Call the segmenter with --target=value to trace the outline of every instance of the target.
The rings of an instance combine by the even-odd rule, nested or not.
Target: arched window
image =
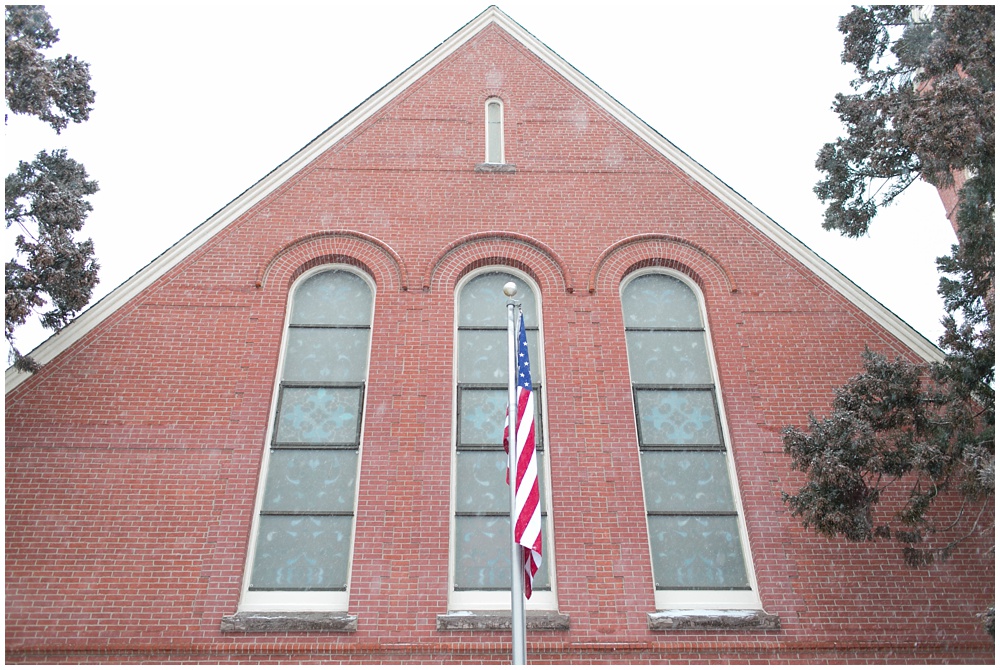
[[[658,608],[693,607],[737,607],[758,606],[732,462],[727,446],[727,432],[723,420],[712,353],[701,301],[695,289],[679,277],[660,272],[634,274],[622,287],[622,302],[654,578]]]
[[[542,518],[543,562],[534,580],[534,592],[527,606],[532,609],[557,609],[550,575],[554,575],[547,479],[548,468],[542,397],[544,374],[540,345],[540,320],[534,287],[525,278],[506,269],[492,268],[475,275],[460,285],[457,296],[456,397],[455,449],[453,471],[453,536],[449,610],[501,610],[510,608],[511,554],[510,498],[506,475],[507,459],[502,444],[508,398],[507,299],[501,289],[509,280],[516,283],[525,321],[535,401],[535,437],[538,460]]]
[[[485,162],[492,164],[501,164],[505,163],[504,150],[503,105],[501,100],[497,98],[492,98],[486,101],[486,155]]]
[[[352,269],[337,266],[314,273],[297,282],[291,301],[269,443],[257,505],[249,568],[240,609],[252,610],[346,610],[363,417],[365,383],[368,369],[374,294],[370,283]]]

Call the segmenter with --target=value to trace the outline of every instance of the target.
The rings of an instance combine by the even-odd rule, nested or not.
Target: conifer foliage
[[[15,368],[30,371],[37,369],[37,362],[19,352],[14,344],[14,330],[25,323],[37,309],[48,309],[41,314],[42,325],[52,330],[61,328],[88,303],[99,276],[92,240],[76,241],[76,237],[92,207],[86,198],[98,191],[97,181],[90,180],[83,166],[69,157],[65,150],[40,151],[31,163],[21,161],[16,171],[5,178],[5,226],[19,231],[14,240],[15,257],[5,264],[5,333]],[[58,30],[53,28],[44,6],[10,5],[5,7],[5,99],[9,113],[34,115],[59,133],[70,124],[88,120],[95,94],[90,86],[89,65],[69,55],[48,60],[43,53],[58,41]]]
[[[834,105],[847,134],[820,149],[816,165],[824,176],[814,190],[827,205],[824,226],[854,238],[865,234],[877,212],[920,178],[940,188],[961,187],[955,224],[958,240],[950,255],[938,259],[940,290],[947,312],[942,321],[946,331],[939,343],[946,356],[940,364],[916,365],[866,351],[862,372],[836,391],[832,414],[825,418],[810,417],[808,429],[785,428],[783,445],[795,468],[806,474],[806,483],[795,495],[782,494],[792,513],[818,533],[861,541],[891,539],[901,543],[906,561],[915,566],[946,558],[971,534],[991,534],[994,487],[995,263],[995,15],[993,6],[938,6],[930,10],[906,6],[856,7],[840,20],[839,29],[845,35],[842,60],[857,69],[853,95],[837,94]]]

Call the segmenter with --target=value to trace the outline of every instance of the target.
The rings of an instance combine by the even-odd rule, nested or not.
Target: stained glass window
[[[337,268],[316,273],[298,284],[293,294],[271,440],[256,531],[249,592],[288,591],[345,592],[348,581],[365,385],[369,356],[373,293],[368,283],[352,271]]]
[[[649,273],[632,278],[623,288],[622,298],[625,332],[638,433],[642,474],[655,585],[658,590],[726,591],[750,589],[737,508],[720,417],[715,379],[708,357],[708,341],[698,296],[683,280],[667,274]]]
[[[539,348],[539,324],[534,292],[524,281],[507,272],[489,271],[478,275],[463,285],[458,295],[457,372],[454,549],[454,591],[510,591],[511,563],[510,493],[506,480],[507,460],[502,442],[508,398],[507,299],[502,290],[505,283],[515,281],[524,314],[535,399],[535,438],[538,457],[543,521],[543,563],[534,580],[534,591],[550,591],[548,565],[551,560],[547,521],[546,476],[541,397],[543,376]]]

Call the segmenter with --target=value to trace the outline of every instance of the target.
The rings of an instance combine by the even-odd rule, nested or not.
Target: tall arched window
[[[346,610],[363,417],[365,383],[368,369],[374,294],[370,283],[352,269],[337,267],[315,272],[297,283],[291,301],[269,443],[258,500],[248,574],[240,608],[251,610]]]
[[[547,478],[548,467],[542,398],[544,374],[540,345],[540,321],[534,288],[524,277],[504,269],[490,269],[473,276],[460,286],[457,297],[456,396],[455,446],[453,472],[453,539],[449,607],[453,610],[501,610],[510,608],[511,554],[510,498],[506,475],[507,461],[502,442],[508,396],[507,330],[506,301],[502,288],[508,281],[515,281],[524,315],[536,407],[535,435],[542,506],[543,561],[534,581],[534,592],[527,606],[533,609],[557,609],[550,576],[554,574]]]
[[[504,150],[503,104],[499,98],[492,98],[486,101],[486,154],[485,163],[500,164],[505,163]]]
[[[737,607],[758,606],[732,462],[727,446],[727,432],[723,419],[712,354],[701,301],[695,289],[679,277],[660,272],[634,274],[623,286],[622,297],[627,349],[632,386],[651,553],[658,608],[691,607]]]

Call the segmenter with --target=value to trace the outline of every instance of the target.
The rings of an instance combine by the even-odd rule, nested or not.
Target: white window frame
[[[620,284],[620,295],[624,331],[624,292],[629,283],[644,275],[657,274],[669,276],[679,280],[692,290],[697,300],[705,336],[705,346],[709,368],[713,376],[714,391],[722,437],[725,447],[727,469],[737,517],[737,522],[749,588],[744,590],[674,589],[654,589],[655,606],[659,610],[690,609],[761,609],[755,570],[745,522],[745,517],[733,453],[733,446],[721,390],[720,379],[708,317],[704,295],[699,286],[683,273],[660,267],[653,267],[631,272]],[[637,453],[641,472],[642,462],[641,455],[642,447],[638,439],[639,431],[637,414],[633,408],[632,419],[635,430]],[[653,547],[647,524],[646,534],[650,558],[653,558]],[[648,520],[645,486],[643,484],[643,500]],[[654,584],[652,559],[650,565],[650,575]],[[630,364],[630,386],[632,386]],[[634,396],[634,386],[631,391]]]
[[[238,611],[295,612],[347,612],[349,604],[353,569],[354,549],[356,542],[358,498],[361,484],[360,476],[363,453],[368,396],[367,392],[371,358],[371,340],[365,370],[365,392],[362,399],[360,431],[355,486],[354,512],[351,529],[351,546],[347,572],[347,582],[345,591],[250,591],[250,584],[266,481],[284,366],[294,295],[301,284],[309,278],[321,273],[334,270],[346,271],[360,278],[367,283],[372,293],[372,313],[370,333],[374,334],[374,312],[377,296],[375,283],[366,273],[353,266],[345,264],[327,264],[312,269],[297,278],[289,290],[276,374],[272,392],[272,398],[253,514]]]
[[[463,277],[456,287],[454,295],[453,342],[452,415],[449,530],[448,583],[448,611],[509,611],[511,607],[511,590],[483,591],[455,589],[457,443],[458,427],[458,379],[459,350],[458,346],[459,298],[465,285],[475,277],[493,272],[512,274],[519,283],[519,290],[526,287],[533,292],[538,318],[538,360],[530,360],[533,379],[541,379],[542,444],[543,468],[548,480],[544,486],[546,513],[543,529],[543,561],[548,571],[550,591],[535,590],[525,604],[527,610],[544,611],[558,611],[558,606],[552,497],[551,484],[551,463],[548,439],[547,385],[545,379],[543,311],[539,291],[535,283],[523,272],[509,266],[487,266],[476,270]],[[498,444],[502,436],[497,435]],[[506,299],[499,304],[506,305]]]
[[[485,102],[484,110],[485,116],[485,163],[490,164],[505,164],[505,125],[504,121],[505,113],[505,107],[502,99],[498,97],[490,97]],[[494,104],[498,105],[499,109],[499,129],[498,140],[499,146],[494,147],[492,143],[490,131],[490,107]],[[492,149],[496,150],[499,160],[490,160],[493,153]]]

